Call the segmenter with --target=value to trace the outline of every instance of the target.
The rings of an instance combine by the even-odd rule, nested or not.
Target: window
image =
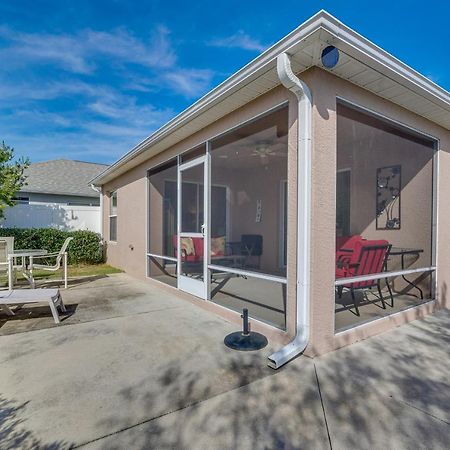
[[[109,225],[109,240],[114,242],[117,241],[117,191],[115,191],[110,193],[110,204]]]
[[[193,231],[200,230],[201,226],[204,222],[203,215],[203,184],[198,183],[191,181],[185,181],[183,184],[183,200],[184,204],[182,221],[184,231]],[[212,236],[219,236],[227,234],[227,218],[228,214],[227,207],[227,190],[226,186],[219,186],[213,185],[211,188],[211,203],[217,206],[217,214],[211,217],[211,230]],[[164,186],[165,198],[172,204],[176,205],[177,187],[176,181],[166,180]],[[175,233],[176,227],[176,223],[174,229],[165,229],[164,232],[168,234]],[[195,214],[190,214],[190,211],[195,211]]]
[[[350,192],[351,183],[350,185],[351,169],[343,169],[337,171],[336,190],[336,234],[339,236],[346,236],[350,234]]]
[[[17,196],[13,198],[14,201],[19,204],[29,204],[29,197],[21,196]]]
[[[433,236],[434,206],[433,199],[435,142],[429,138],[386,120],[339,102],[337,106],[337,163],[336,186],[336,276],[335,329],[339,331],[415,306],[433,298],[434,294],[433,283],[434,251]],[[361,277],[351,283],[345,280],[353,277]]]

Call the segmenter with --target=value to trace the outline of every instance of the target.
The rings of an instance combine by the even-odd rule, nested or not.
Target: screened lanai
[[[337,162],[336,185],[336,275],[335,330],[340,331],[382,317],[395,313],[434,299],[435,237],[435,163],[436,141],[418,132],[343,102],[337,102]]]
[[[212,139],[149,171],[149,205],[148,274],[151,278],[178,288],[237,312],[247,307],[251,317],[283,329],[286,327],[286,299],[287,193],[288,106],[282,106]]]

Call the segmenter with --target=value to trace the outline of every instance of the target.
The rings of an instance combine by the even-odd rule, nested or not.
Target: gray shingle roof
[[[21,192],[72,195],[77,196],[98,197],[98,194],[90,187],[88,183],[105,169],[108,165],[71,160],[59,159],[30,164],[25,173],[27,177],[27,185],[22,187]]]

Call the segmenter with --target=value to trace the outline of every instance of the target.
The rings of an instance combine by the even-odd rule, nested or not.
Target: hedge
[[[17,228],[0,228],[0,236],[14,236],[14,249],[45,249],[50,253],[59,251],[67,237],[72,237],[74,238],[69,245],[68,250],[68,258],[69,264],[94,264],[104,262],[103,247],[100,235],[91,231],[65,231],[48,228],[31,228],[27,229]]]

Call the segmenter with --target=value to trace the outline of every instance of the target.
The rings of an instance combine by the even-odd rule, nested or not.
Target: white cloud
[[[214,73],[210,70],[188,69],[180,69],[167,72],[162,76],[163,81],[172,91],[180,93],[187,97],[195,97],[204,93],[209,87]]]
[[[267,49],[271,44],[265,44],[254,38],[253,38],[242,30],[239,30],[238,32],[230,36],[222,38],[215,39],[207,43],[210,45],[215,47],[232,48],[237,48],[245,50],[261,52]]]
[[[164,91],[190,98],[204,94],[209,88],[215,74],[212,70],[181,67],[177,62],[177,55],[171,44],[169,30],[164,27],[157,27],[148,39],[139,39],[128,31],[122,28],[109,31],[85,30],[70,34],[32,33],[16,32],[9,28],[0,26],[0,59],[7,62],[7,68],[0,69],[0,116],[2,127],[0,139],[15,147],[18,155],[30,156],[34,160],[62,157],[111,162],[128,150],[174,116],[175,112],[169,107],[152,104],[152,95]],[[105,77],[106,70],[111,76]],[[46,66],[44,71],[38,66]]]
[[[5,80],[0,80],[0,101],[14,103],[19,102],[49,100],[66,97],[79,96],[95,97],[102,96],[104,97],[114,95],[112,89],[106,86],[100,86],[93,83],[88,83],[75,79],[68,79],[64,81],[41,81],[39,82],[32,80],[22,83]]]
[[[96,61],[103,56],[111,57],[114,63],[132,63],[151,68],[166,68],[174,65],[177,58],[168,38],[170,30],[161,26],[156,28],[147,43],[138,39],[124,29],[117,29],[109,32],[90,30],[84,30],[72,35],[65,34],[25,33],[20,33],[3,26],[0,30],[0,36],[3,40],[3,44],[0,50],[0,57],[14,67],[21,67],[31,64],[53,64],[73,73],[86,74],[92,73],[96,67]]]
[[[2,133],[0,138],[16,148],[17,155],[31,156],[32,160],[39,160],[57,157],[78,158],[86,160],[99,160],[105,162],[111,162],[150,134],[175,115],[170,108],[158,108],[148,104],[139,104],[136,98],[105,86],[93,86],[80,82],[50,83],[44,90],[44,97],[48,98],[57,95],[80,95],[84,101],[78,107],[56,112],[46,109],[46,102],[24,101],[23,106],[18,106],[19,99],[15,98],[16,104],[12,111],[2,115]],[[1,100],[0,110],[8,106]],[[26,91],[33,94],[30,86]]]
[[[168,88],[171,93],[180,94],[187,98],[191,98],[201,96],[210,88],[212,80],[216,73],[208,69],[194,69],[174,67],[173,69],[161,71],[152,78],[146,77],[134,77],[125,85],[127,89],[138,92],[157,92]]]
[[[60,123],[54,114],[42,112],[36,113],[27,113],[21,119],[34,122],[35,128],[26,134],[18,122],[21,114],[16,115],[9,120],[1,137],[7,143],[15,148],[17,156],[30,156],[33,161],[57,158],[81,159],[88,161],[96,160],[109,164],[128,151],[174,115],[170,110],[162,111],[146,107],[136,107],[133,112],[124,116],[124,120],[115,120],[108,122],[98,119],[83,120],[78,116],[62,117],[64,121]]]

